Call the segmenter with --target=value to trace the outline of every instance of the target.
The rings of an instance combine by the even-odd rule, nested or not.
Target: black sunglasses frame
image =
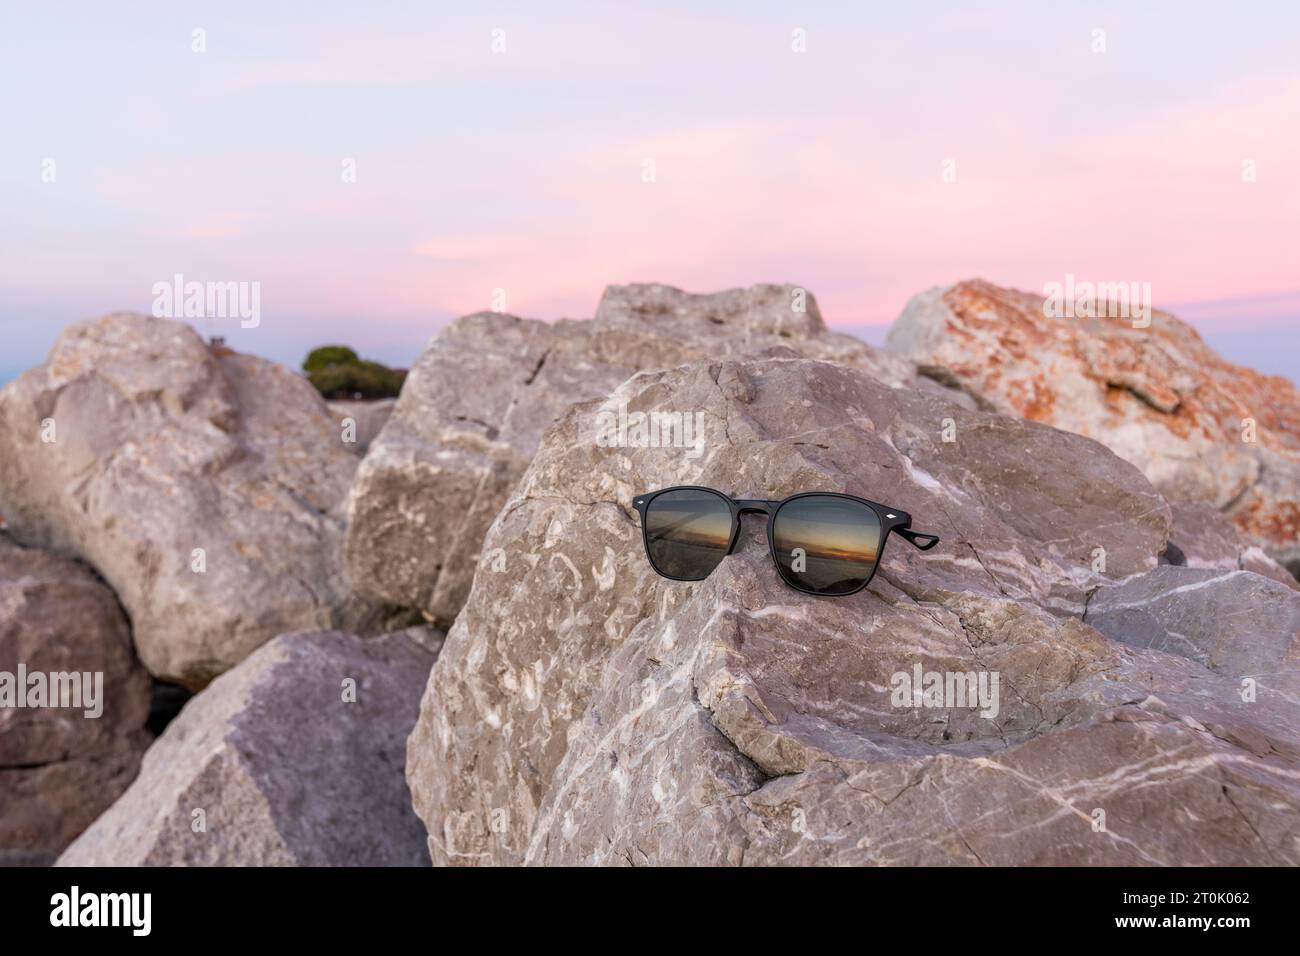
[[[939,536],[914,531],[910,528],[912,517],[908,512],[857,496],[836,492],[817,491],[801,492],[780,500],[736,499],[712,488],[692,485],[679,485],[636,496],[632,505],[640,516],[643,541],[647,559],[655,572],[666,579],[687,582],[703,580],[707,578],[684,578],[664,573],[655,563],[649,545],[646,514],[654,499],[668,492],[695,491],[712,493],[727,502],[731,511],[731,537],[724,557],[733,553],[739,540],[741,515],[757,513],[767,515],[766,532],[770,554],[782,582],[799,591],[821,597],[847,597],[858,593],[870,584],[883,559],[885,546],[891,533],[896,533],[921,551],[929,550],[939,543]],[[774,542],[774,522],[779,511],[785,504],[810,496],[836,497],[859,503],[874,511],[880,523],[881,538],[876,560],[868,576],[861,585],[851,591],[831,593],[814,590],[789,581],[782,572]]]

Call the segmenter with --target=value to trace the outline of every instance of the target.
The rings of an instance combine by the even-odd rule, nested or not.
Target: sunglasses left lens
[[[707,577],[718,565],[727,552],[733,532],[731,509],[728,503],[721,495],[707,491],[682,489],[661,493],[652,499],[645,512],[646,545],[651,563],[660,574],[683,580],[700,580]]]

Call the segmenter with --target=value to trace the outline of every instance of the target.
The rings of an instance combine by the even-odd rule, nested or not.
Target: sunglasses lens
[[[860,589],[872,575],[879,555],[882,533],[880,521],[874,510],[856,501],[831,495],[809,495],[792,500],[779,508],[773,521],[773,536],[778,568],[783,578],[794,587],[820,594],[845,594]]]
[[[662,493],[652,499],[645,513],[646,544],[651,563],[660,574],[682,580],[701,580],[712,572],[726,554],[730,544],[733,530],[731,510],[727,501],[717,493],[695,490],[676,490]]]

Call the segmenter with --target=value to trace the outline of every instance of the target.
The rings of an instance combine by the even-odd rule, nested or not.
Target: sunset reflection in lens
[[[729,547],[733,529],[730,505],[719,495],[711,492],[692,490],[676,490],[662,493],[651,500],[645,515],[646,540],[650,559],[661,574],[684,580],[699,580],[705,578],[717,567]]]
[[[773,538],[779,570],[786,581],[797,587],[823,594],[845,594],[859,589],[870,577],[879,555],[882,528],[876,513],[869,507],[849,499],[826,495],[809,495],[789,501],[778,510],[773,527]]]

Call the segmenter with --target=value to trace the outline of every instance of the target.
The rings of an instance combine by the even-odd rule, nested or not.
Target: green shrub
[[[399,394],[406,372],[389,368],[377,362],[360,359],[353,350],[344,346],[325,346],[313,350],[302,364],[308,379],[326,399],[343,399],[360,398],[373,399],[394,397]]]
[[[404,371],[390,369],[378,363],[370,361],[359,361],[355,363],[329,366],[309,373],[308,379],[326,399],[366,398],[371,399],[394,397],[398,395],[405,377]]]
[[[330,345],[316,348],[309,353],[302,365],[303,371],[310,373],[334,365],[340,365],[356,363],[360,360],[356,352],[346,346]]]

